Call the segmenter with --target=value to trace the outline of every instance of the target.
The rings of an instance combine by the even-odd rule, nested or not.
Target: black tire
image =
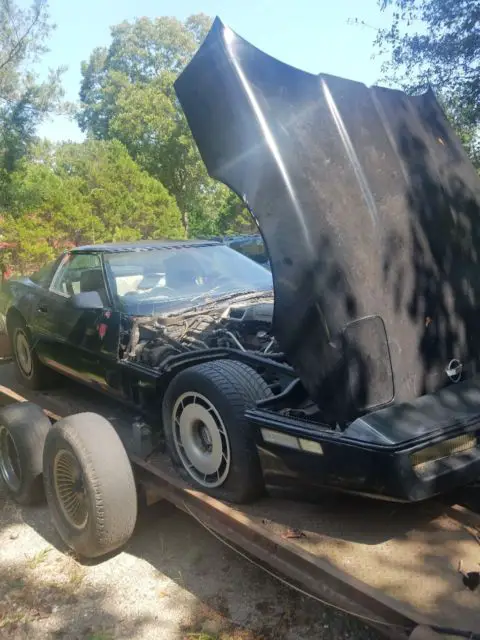
[[[54,372],[43,364],[39,359],[32,341],[31,334],[25,322],[21,316],[17,314],[9,323],[9,335],[11,343],[11,349],[16,368],[17,374],[23,386],[32,390],[38,390],[47,389],[52,386],[54,379]],[[20,352],[21,348],[27,348],[30,356],[29,363],[29,367],[25,364]]]
[[[16,403],[5,407],[0,410],[0,475],[8,493],[16,502],[22,505],[32,505],[41,503],[44,498],[42,475],[43,469],[43,450],[47,434],[51,427],[50,421],[40,408],[32,403]]]
[[[163,403],[163,422],[167,447],[172,461],[181,477],[201,490],[217,498],[235,503],[246,503],[255,500],[264,493],[265,487],[253,430],[245,418],[245,411],[255,406],[258,401],[270,396],[271,392],[264,379],[250,367],[240,362],[223,360],[195,365],[183,371],[174,378],[167,389]],[[198,403],[202,403],[206,400],[214,409],[210,408],[209,412],[220,418],[220,424],[227,434],[221,434],[221,442],[225,445],[226,451],[225,462],[229,457],[229,466],[225,465],[212,475],[212,483],[221,481],[220,469],[226,476],[218,486],[206,486],[207,478],[202,482],[199,478],[200,472],[191,462],[186,449],[179,445],[181,424],[173,417],[174,411],[184,411],[183,406],[178,404],[184,396],[189,398],[189,394],[198,394]],[[212,438],[210,438],[210,453],[212,450]],[[195,398],[191,404],[195,405]]]
[[[109,421],[96,413],[80,413],[62,419],[52,427],[45,442],[43,462],[45,491],[53,522],[62,540],[80,556],[87,558],[93,558],[105,555],[123,546],[133,534],[137,516],[137,495],[133,471],[125,449],[117,433]]]

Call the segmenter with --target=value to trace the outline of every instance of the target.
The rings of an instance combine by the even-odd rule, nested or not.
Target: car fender
[[[0,315],[3,321],[5,332],[8,333],[9,325],[14,315],[18,315],[22,317],[29,329],[33,329],[34,322],[35,306],[37,298],[34,291],[27,287],[22,281],[10,282],[8,285],[8,291],[6,295],[6,299],[0,307]],[[2,327],[2,322],[0,319],[0,332]]]

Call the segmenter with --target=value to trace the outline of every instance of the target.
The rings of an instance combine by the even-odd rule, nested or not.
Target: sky
[[[312,73],[328,73],[363,82],[368,85],[374,84],[379,80],[381,60],[371,58],[374,52],[373,43],[378,28],[389,25],[389,16],[379,11],[378,0],[130,0],[83,0],[77,3],[65,0],[49,0],[51,20],[58,26],[49,41],[50,52],[43,58],[38,70],[40,75],[46,74],[48,70],[65,64],[68,68],[63,78],[67,101],[77,102],[81,78],[80,63],[87,58],[96,46],[108,46],[110,42],[110,27],[123,21],[145,16],[151,18],[167,15],[183,20],[190,15],[201,12],[213,17],[218,15],[224,23],[255,46],[286,63]],[[65,117],[56,117],[41,126],[37,134],[55,141],[68,140],[78,141],[84,138],[75,122]],[[349,24],[355,18],[364,21],[368,26]],[[25,0],[20,4],[31,4]]]

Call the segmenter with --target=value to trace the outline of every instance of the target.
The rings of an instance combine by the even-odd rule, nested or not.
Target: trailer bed
[[[309,502],[299,501],[298,495],[287,497],[276,494],[248,506],[227,505],[190,488],[178,478],[165,455],[159,453],[147,462],[137,453],[131,425],[136,416],[116,403],[95,392],[68,381],[60,388],[48,393],[28,392],[16,381],[11,364],[0,367],[0,383],[5,401],[26,398],[58,416],[85,411],[94,411],[108,418],[117,429],[146,486],[147,492],[163,496],[190,514],[215,533],[278,573],[287,577],[305,591],[365,618],[390,637],[406,638],[417,624],[426,624],[460,629],[480,634],[480,588],[472,592],[464,586],[458,567],[461,560],[464,571],[479,571],[480,565],[480,515],[459,505],[437,500],[411,505],[377,501],[331,493],[307,496]]]

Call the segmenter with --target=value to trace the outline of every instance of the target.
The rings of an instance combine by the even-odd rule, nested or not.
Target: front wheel
[[[264,483],[253,431],[245,417],[245,411],[255,406],[258,401],[271,395],[271,391],[261,376],[247,365],[234,361],[221,360],[197,365],[182,372],[175,377],[167,390],[163,405],[163,421],[166,440],[170,455],[181,476],[200,489],[218,498],[238,503],[250,502],[264,493]]]

